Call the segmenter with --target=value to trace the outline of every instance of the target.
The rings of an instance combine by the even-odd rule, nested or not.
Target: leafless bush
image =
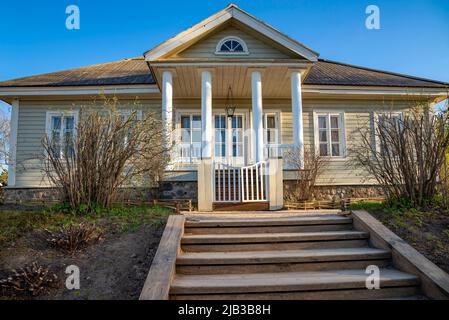
[[[0,280],[0,287],[2,290],[2,295],[10,297],[27,295],[36,296],[47,293],[51,289],[57,287],[57,277],[48,267],[42,266],[37,262],[35,262],[18,270],[13,269],[5,278]]]
[[[76,225],[63,226],[57,231],[45,230],[45,239],[48,244],[52,247],[66,252],[72,254],[80,250],[85,248],[90,245],[96,243],[102,239],[103,232],[93,224],[85,223],[81,223]]]
[[[322,173],[328,163],[328,159],[317,154],[309,148],[304,148],[304,154],[303,156],[300,148],[292,148],[285,156],[284,162],[297,173],[295,185],[295,189],[290,196],[295,201],[302,201],[312,199],[315,185],[317,180]]]
[[[350,150],[355,164],[366,169],[367,173],[375,178],[384,189],[389,199],[397,201],[406,200],[412,205],[423,206],[432,201],[437,193],[441,169],[445,161],[446,151],[449,145],[449,113],[445,110],[439,113],[433,112],[431,104],[414,104],[411,109],[401,116],[392,112],[380,114],[374,119],[374,132],[364,125],[356,130],[362,141]]]
[[[78,209],[83,205],[88,207],[84,212],[93,212],[97,206],[109,208],[116,198],[119,188],[136,184],[143,185],[154,185],[166,165],[168,149],[165,143],[165,134],[161,121],[151,112],[140,114],[138,110],[145,110],[136,101],[132,106],[120,104],[119,99],[102,97],[101,107],[94,101],[91,106],[81,107],[79,112],[78,123],[75,129],[75,135],[68,137],[60,144],[55,144],[52,138],[46,135],[43,140],[43,145],[45,153],[45,164],[44,171],[50,182],[62,192],[62,199],[73,208]],[[123,110],[129,112],[124,115]]]

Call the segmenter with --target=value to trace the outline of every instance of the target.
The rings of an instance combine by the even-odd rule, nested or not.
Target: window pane
[[[190,130],[188,129],[182,129],[181,132],[181,141],[184,143],[190,143]]]
[[[243,46],[242,48],[241,44],[237,44],[234,49],[235,52],[242,52],[243,50]]]
[[[192,142],[201,142],[201,131],[199,130],[192,130]]]
[[[331,141],[334,142],[339,142],[339,130],[332,130],[331,133]]]
[[[319,133],[319,141],[322,142],[327,142],[327,131],[323,130],[320,130]]]
[[[320,144],[320,156],[328,156],[328,145],[326,144]]]
[[[322,129],[326,129],[327,127],[327,117],[325,116],[319,116],[318,119],[319,128]]]
[[[181,119],[181,128],[190,128],[190,116],[182,116]]]
[[[267,116],[267,128],[270,129],[275,129],[276,127],[276,125],[275,116]]]
[[[334,129],[338,129],[339,127],[339,116],[331,116],[331,128]]]
[[[202,125],[201,127],[201,116],[197,115],[194,115],[192,118],[192,128],[201,129]]]
[[[52,130],[60,130],[61,126],[61,117],[59,116],[52,116],[51,127]]]
[[[340,148],[339,144],[332,144],[332,156],[340,156]]]

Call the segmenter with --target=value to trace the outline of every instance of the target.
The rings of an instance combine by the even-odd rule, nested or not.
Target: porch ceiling
[[[285,98],[290,97],[290,84],[289,71],[292,67],[288,65],[270,66],[264,67],[256,66],[240,65],[235,64],[219,64],[215,66],[203,66],[184,64],[179,64],[169,67],[151,66],[158,83],[162,83],[162,72],[168,69],[172,71],[173,77],[173,96],[176,98],[199,98],[201,95],[201,76],[200,71],[206,69],[212,71],[212,98],[225,98],[228,92],[228,88],[231,84],[234,98],[251,98],[251,80],[249,71],[254,68],[262,71],[262,93],[264,98]]]

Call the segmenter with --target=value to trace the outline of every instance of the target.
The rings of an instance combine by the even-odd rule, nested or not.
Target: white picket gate
[[[267,169],[267,162],[260,162],[253,165],[241,167],[237,167],[218,162],[214,164],[214,181],[213,186],[214,198],[214,202],[221,203],[254,202],[266,202],[268,198],[267,193],[268,188]]]

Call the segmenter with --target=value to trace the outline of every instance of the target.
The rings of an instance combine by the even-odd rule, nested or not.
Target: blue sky
[[[230,0],[172,1],[149,1],[75,0],[67,1],[56,0],[52,1],[35,1],[25,4],[19,1],[2,1],[0,8],[2,15],[0,21],[0,80],[56,71],[137,56],[223,8],[228,4]],[[296,0],[292,1],[274,0],[240,0],[234,2],[240,7],[281,31],[319,52],[322,58],[445,81],[449,81],[449,0]],[[365,8],[372,3],[380,8],[381,30],[368,30],[365,26]],[[81,30],[69,30],[65,29],[66,7],[71,4],[77,5],[81,12]]]

